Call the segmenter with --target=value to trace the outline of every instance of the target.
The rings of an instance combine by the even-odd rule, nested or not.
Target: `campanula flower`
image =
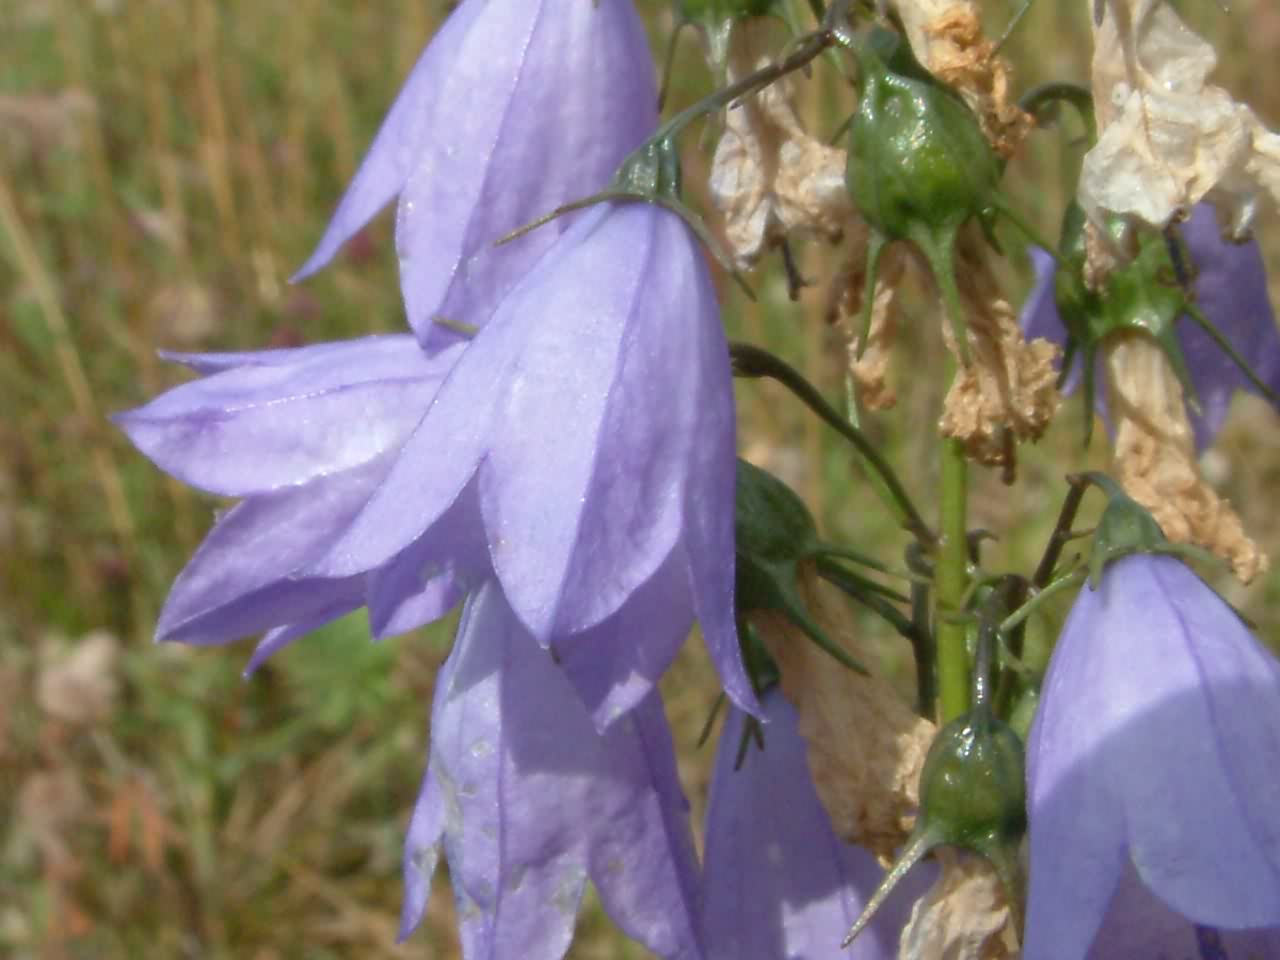
[[[493,245],[501,237],[555,208],[604,187],[624,157],[647,137],[657,122],[654,72],[643,26],[630,0],[597,0],[566,3],[555,0],[464,0],[438,31],[412,71],[314,253],[297,275],[302,278],[322,268],[344,243],[395,197],[399,197],[396,238],[401,268],[401,285],[410,324],[424,343],[434,344],[453,336],[432,324],[436,316],[475,326],[483,325],[512,287],[567,227],[570,221],[557,222],[501,247]]]
[[[432,543],[437,525],[461,499],[476,496],[490,560],[509,604],[538,643],[548,647],[596,628],[615,631],[615,614],[631,625],[630,651],[600,666],[600,720],[606,722],[638,699],[675,654],[695,615],[730,696],[749,710],[756,704],[741,664],[733,613],[735,428],[729,355],[708,270],[692,233],[676,214],[653,204],[599,205],[580,219],[508,297],[462,353],[392,467],[311,573],[340,580],[381,566],[417,542]],[[626,687],[625,702],[603,702]]]
[[[138,448],[164,470],[187,483],[216,494],[244,499],[225,512],[174,584],[157,624],[157,639],[210,645],[269,630],[251,666],[294,638],[367,604],[376,635],[404,632],[440,616],[461,599],[460,567],[485,572],[484,551],[465,542],[467,503],[461,502],[450,512],[429,550],[418,545],[373,567],[332,579],[308,572],[382,482],[463,347],[455,346],[429,357],[411,335],[393,335],[255,353],[170,355],[204,375],[114,419]]]
[[[828,957],[850,960],[891,960],[897,956],[898,935],[914,901],[928,885],[933,871],[921,868],[908,878],[846,952],[838,948],[884,874],[871,853],[839,840],[811,782],[804,741],[798,732],[796,711],[775,686],[760,698],[765,724],[762,748],[750,739],[742,752],[746,714],[732,708],[719,742],[706,820],[703,929],[709,960],[805,960]]]
[[[1106,917],[1107,934],[1141,929],[1143,910],[1127,915],[1112,899],[1125,893],[1128,875],[1185,923],[1224,932],[1280,927],[1280,781],[1273,775],[1280,758],[1280,663],[1253,637],[1238,616],[1182,562],[1167,556],[1131,555],[1108,564],[1096,590],[1086,586],[1077,599],[1052,656],[1029,741],[1027,777],[1030,830],[1030,870],[1025,956],[1037,960],[1084,960]]]
[[[451,654],[437,679],[430,728],[431,748],[427,772],[409,829],[404,861],[406,894],[401,933],[406,937],[420,922],[440,852],[447,858],[456,898],[464,958],[561,958],[569,947],[578,906],[588,879],[595,886],[604,908],[621,929],[662,958],[703,958],[695,923],[700,873],[688,820],[688,806],[678,782],[673,743],[656,690],[601,735],[549,654],[538,647],[511,610],[497,583],[490,581],[469,598]]]
[[[1268,294],[1266,275],[1261,254],[1255,241],[1238,244],[1224,240],[1211,204],[1199,204],[1181,229],[1193,282],[1195,304],[1250,365],[1259,378],[1274,391],[1280,391],[1280,336]],[[1199,451],[1210,444],[1225,421],[1235,390],[1258,392],[1240,368],[1197,324],[1184,317],[1177,323],[1177,337],[1201,410],[1188,410]],[[1037,281],[1022,310],[1020,321],[1027,339],[1042,337],[1062,344],[1068,334],[1055,301],[1055,264],[1050,256],[1037,248],[1030,251]],[[1065,385],[1068,390],[1078,386],[1080,359],[1077,355]],[[1105,416],[1105,396],[1100,389],[1094,398],[1098,411]],[[1171,283],[1176,279],[1168,276],[1162,282]]]

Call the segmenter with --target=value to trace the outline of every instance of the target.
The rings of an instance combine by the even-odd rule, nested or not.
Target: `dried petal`
[[[970,231],[959,244],[957,278],[967,311],[970,364],[960,368],[947,394],[940,424],[941,434],[961,440],[971,458],[989,465],[1008,465],[1014,443],[1038,440],[1062,402],[1057,386],[1057,363],[1061,352],[1057,345],[1043,339],[1026,342],[1013,307],[1002,297],[988,261]],[[955,353],[954,337],[949,324],[942,325],[947,346]]]
[[[1102,223],[1106,212],[1137,217],[1158,228],[1205,198],[1219,206],[1237,237],[1248,232],[1262,194],[1280,201],[1280,136],[1265,129],[1249,107],[1234,101],[1225,90],[1206,82],[1218,62],[1213,47],[1190,30],[1165,0],[1107,0],[1106,14],[1094,29],[1093,85],[1100,138],[1084,159],[1078,198],[1092,222]]]
[[[1245,533],[1236,511],[1213,491],[1199,471],[1192,428],[1187,415],[1182,388],[1157,342],[1143,334],[1129,334],[1111,338],[1104,347],[1109,409],[1115,429],[1114,460],[1117,475],[1126,492],[1151,512],[1166,536],[1173,542],[1198,544],[1227,560],[1240,580],[1246,583],[1269,567],[1268,559]]]
[[[813,782],[839,837],[870,850],[887,861],[910,833],[918,803],[918,778],[935,731],[934,724],[918,716],[886,680],[874,675],[865,676],[837,666],[783,615],[762,613],[751,617],[782,673],[782,688],[799,713],[798,730],[806,741]],[[853,659],[866,665],[874,661],[859,649],[841,597],[831,587],[818,583],[811,569],[803,571],[799,585],[807,608],[829,636],[843,642]]]
[[[790,234],[815,235],[832,242],[838,240],[853,214],[845,183],[846,151],[822,143],[804,131],[794,107],[789,83],[784,79],[735,104],[727,112],[724,132],[717,146],[709,180],[712,201],[721,212],[727,241],[740,267],[747,267]],[[737,26],[730,38],[728,69],[731,81],[770,61],[757,58],[760,24],[751,21]]]
[[[1008,157],[1013,154],[1032,125],[1032,118],[1010,101],[1010,71],[1006,62],[994,54],[994,43],[983,38],[981,22],[977,5],[973,0],[896,0],[893,4],[902,19],[911,46],[918,60],[940,79],[959,91],[979,118],[984,132],[993,147],[1001,156]]]
[[[1018,939],[1001,882],[987,860],[970,854],[944,849],[935,854],[941,865],[941,872],[935,884],[917,903],[902,933],[898,956],[902,960],[1016,960],[1020,957]]]

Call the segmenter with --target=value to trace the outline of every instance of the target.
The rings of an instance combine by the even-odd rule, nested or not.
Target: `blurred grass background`
[[[336,264],[298,288],[286,279],[311,249],[401,81],[449,4],[427,0],[261,0],[253,5],[191,0],[0,0],[0,410],[0,778],[0,957],[454,957],[451,899],[441,876],[424,929],[396,948],[400,845],[426,756],[426,721],[434,672],[448,650],[449,625],[373,646],[361,618],[348,618],[278,656],[249,683],[239,678],[249,645],[226,651],[151,646],[151,627],[167,587],[210,525],[214,502],[167,479],[129,448],[103,415],[138,404],[181,379],[155,349],[252,349],[398,329],[403,325],[387,216],[351,242]],[[859,485],[847,454],[780,392],[755,384],[740,391],[743,446],[798,487],[831,534],[870,552],[897,553],[903,542]],[[992,565],[1025,564],[1037,555],[1061,495],[1060,474],[1081,465],[1074,406],[1039,447],[1023,451],[1021,482],[1011,490],[985,474],[974,485],[974,522],[999,534]],[[1280,555],[1278,422],[1262,404],[1242,400],[1207,467],[1265,548]],[[1266,0],[1235,0],[1230,17],[1211,4],[1183,5],[1189,21],[1216,40],[1225,61],[1218,77],[1274,127],[1280,122],[1280,86],[1271,82],[1280,45],[1280,12]],[[942,386],[939,342],[922,306],[906,334],[900,408],[871,426],[925,503],[933,471],[931,430]],[[774,264],[753,306],[727,292],[733,333],[766,342],[836,395],[843,351],[820,320],[821,290],[792,306]],[[1040,2],[1008,48],[1020,88],[1047,79],[1087,80],[1087,3]],[[1080,152],[1052,130],[1038,134],[1010,171],[1010,192],[1051,237]],[[688,788],[699,812],[711,756],[693,748],[715,684],[693,644],[665,683]],[[585,911],[571,957],[639,957],[596,911]],[[1273,574],[1247,593],[1225,586],[1273,643],[1280,618],[1280,578]],[[691,37],[685,37],[674,101],[690,102],[707,82]],[[1271,264],[1280,252],[1280,225],[1268,211],[1258,231]],[[669,24],[665,4],[643,3],[660,50]],[[999,32],[1015,4],[987,3],[989,32]],[[804,272],[821,277],[831,257],[804,250]],[[695,185],[706,157],[692,153],[687,178]]]

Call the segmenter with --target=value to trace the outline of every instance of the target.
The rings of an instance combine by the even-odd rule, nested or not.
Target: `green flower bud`
[[[1001,165],[968,105],[953,91],[930,76],[913,57],[908,44],[897,35],[880,29],[858,36],[854,48],[860,70],[859,106],[851,126],[847,184],[852,199],[868,223],[888,240],[914,239],[922,229],[938,238],[949,237],[972,216],[985,216],[992,207],[995,190],[1001,176]]]
[[[1011,727],[995,718],[982,721],[967,715],[951,722],[937,735],[926,758],[921,778],[921,814],[925,831],[933,833],[937,841],[985,853],[997,846],[1019,842],[1026,825],[1023,743]]]
[[[1025,756],[1022,741],[1010,726],[991,716],[987,708],[981,706],[951,722],[936,735],[921,773],[921,806],[916,826],[898,859],[882,881],[841,946],[846,946],[860,933],[899,881],[933,849],[947,844],[978,853],[990,863],[1004,886],[1017,926],[1020,922],[1022,882],[1018,851],[1026,829]]]
[[[799,590],[800,564],[828,551],[818,539],[816,524],[802,500],[779,479],[739,458],[737,472],[735,526],[736,548],[735,599],[740,615],[762,610],[782,613],[815,643],[847,666],[860,672],[866,672],[844,652],[809,615]]]
[[[859,66],[859,106],[851,122],[846,183],[853,202],[872,229],[863,302],[863,343],[867,343],[879,256],[886,243],[901,240],[911,241],[928,260],[947,310],[962,360],[968,362],[966,327],[954,276],[954,246],[958,231],[970,218],[979,217],[987,231],[1000,204],[996,190],[1003,168],[972,111],[954,91],[937,81],[915,60],[907,43],[896,33],[875,28],[854,38],[851,45]]]

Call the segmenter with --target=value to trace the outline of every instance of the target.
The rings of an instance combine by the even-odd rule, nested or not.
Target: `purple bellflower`
[[[1086,586],[1076,601],[1052,657],[1027,749],[1030,863],[1025,949],[1027,960],[1083,960],[1087,958],[1210,956],[1252,960],[1252,953],[1125,953],[1113,944],[1135,943],[1154,931],[1167,931],[1168,943],[1272,937],[1280,930],[1280,778],[1280,664],[1249,632],[1238,616],[1182,562],[1168,556],[1132,555],[1108,564],[1096,590]]]
[[[403,444],[426,411],[444,377],[463,349],[458,345],[429,357],[411,335],[392,335],[292,349],[228,354],[170,355],[204,375],[114,419],[143,453],[176,478],[212,493],[244,499],[222,515],[174,585],[158,620],[157,639],[210,645],[268,631],[249,669],[278,648],[331,620],[367,604],[375,636],[404,632],[441,616],[462,597],[459,573],[464,566],[482,576],[486,562],[482,551],[465,549],[463,503],[440,526],[437,557],[407,554],[340,578],[317,577],[308,572],[387,476]]]
[[[1197,306],[1250,365],[1261,381],[1280,393],[1280,336],[1269,297],[1264,264],[1256,241],[1237,244],[1224,240],[1211,204],[1194,206],[1190,217],[1180,230],[1195,273],[1193,284]],[[1198,325],[1185,318],[1177,325],[1177,335],[1190,378],[1199,400],[1201,411],[1188,410],[1199,451],[1210,445],[1225,420],[1236,390],[1258,391],[1232,359]],[[1033,248],[1030,252],[1037,280],[1022,310],[1020,321],[1027,339],[1044,338],[1062,344],[1068,334],[1055,302],[1055,263],[1046,252]],[[1079,385],[1081,358],[1077,355],[1064,387],[1072,391]],[[1105,392],[1099,389],[1094,403],[1105,418]]]
[[[481,327],[519,279],[568,227],[572,219],[556,222],[499,248],[494,241],[557,207],[603,188],[625,157],[650,134],[657,121],[654,69],[642,24],[630,0],[563,3],[558,0],[464,0],[439,30],[412,71],[315,252],[299,272],[298,279],[321,269],[344,243],[392,199],[399,196],[396,243],[400,258],[402,290],[410,323],[422,342],[432,347],[455,336],[432,322],[437,317]]]
[[[406,894],[401,933],[404,938],[420,923],[441,849],[448,861],[456,899],[464,957],[557,960],[569,948],[578,905],[588,878],[595,886],[605,909],[622,930],[661,957],[697,960],[705,956],[697,936],[698,865],[688,819],[688,806],[678,782],[673,744],[657,691],[651,691],[627,716],[601,735],[549,654],[541,650],[512,613],[497,583],[490,581],[469,598],[452,651],[436,682],[428,769],[409,830],[404,863]]]
[[[389,472],[311,574],[340,580],[379,567],[418,544],[431,544],[461,503],[477,502],[483,528],[477,531],[510,606],[539,644],[555,649],[602,727],[639,701],[675,655],[696,615],[728,694],[743,708],[755,709],[755,698],[743,669],[733,617],[735,452],[733,394],[728,352],[709,272],[692,233],[676,214],[654,204],[600,205],[578,221],[510,294],[462,353]]]
[[[928,886],[931,870],[918,869],[893,896],[846,952],[838,948],[884,874],[871,853],[841,841],[834,833],[812,783],[795,710],[776,686],[761,697],[765,728],[763,749],[749,741],[740,768],[735,770],[747,716],[732,707],[719,741],[706,821],[703,932],[709,960],[808,960],[826,956],[848,960],[892,960],[897,957],[898,935],[915,900]]]

